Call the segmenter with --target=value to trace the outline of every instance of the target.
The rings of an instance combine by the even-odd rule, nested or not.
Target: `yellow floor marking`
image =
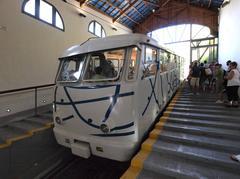
[[[53,125],[53,122],[48,122],[50,123],[46,123],[44,127],[42,127],[34,129],[27,131],[27,133],[22,135],[7,139],[6,141],[5,139],[5,143],[1,144],[0,145],[0,149],[5,148],[11,146],[12,143],[17,141],[20,140],[30,137],[33,135],[34,135],[34,133],[42,131],[50,128],[53,127],[54,123]]]
[[[157,141],[155,139],[149,138],[145,141],[144,142],[141,146],[141,150],[142,149],[146,151],[151,151],[152,149],[152,145]]]
[[[169,116],[171,112],[169,111],[165,111],[163,114],[164,117],[169,117]]]
[[[27,138],[32,136],[32,134],[28,133],[23,135],[22,135],[7,139],[6,142],[6,143],[10,143],[11,144],[13,142]]]
[[[0,144],[0,149],[2,149],[10,146],[12,144],[10,143],[3,143],[5,144]]]
[[[150,151],[139,150],[141,151],[135,156],[131,162],[131,165],[134,167],[138,168],[142,168],[143,166],[143,161],[146,160],[146,159],[148,156],[150,152]]]
[[[45,127],[38,128],[30,130],[29,132],[34,133],[42,131],[50,128],[51,126],[46,125]]]
[[[137,178],[137,177],[140,173],[143,167],[144,162],[150,154],[152,150],[154,144],[157,140],[158,139],[160,134],[162,131],[163,127],[167,120],[171,112],[174,108],[174,106],[181,94],[181,88],[180,91],[177,92],[174,98],[175,99],[170,102],[171,107],[168,107],[166,113],[165,111],[163,115],[160,119],[159,122],[155,125],[155,129],[154,130],[150,132],[149,138],[145,141],[143,143],[141,146],[141,150],[135,155],[131,162],[131,164],[127,171],[121,176],[121,179],[132,179]]]
[[[139,170],[140,169],[131,166],[127,171],[128,172],[124,172],[126,173],[120,178],[123,179],[133,179],[137,177]]]
[[[48,122],[50,123],[46,123],[45,125],[51,127],[55,126],[54,125],[54,123],[52,122]]]
[[[168,107],[174,107],[176,105],[174,104],[169,104]]]
[[[172,110],[171,111],[175,108],[173,107],[174,105],[170,106],[168,106],[166,110],[168,111]]]
[[[173,100],[170,102],[175,103],[178,101],[173,99]],[[170,105],[172,105],[171,103]]]

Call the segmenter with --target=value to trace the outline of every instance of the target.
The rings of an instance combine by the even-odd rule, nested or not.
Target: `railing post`
[[[39,115],[38,114],[38,110],[37,107],[38,109],[37,100],[37,88],[35,88],[35,116]]]
[[[35,86],[30,87],[15,89],[10,90],[0,91],[0,95],[4,94],[8,94],[17,92],[22,91],[31,90],[31,94],[33,91],[34,89],[34,94],[35,102],[34,100],[35,105],[34,110],[35,116],[38,116],[39,115],[38,112],[38,88],[43,88],[53,86],[55,86],[55,84],[49,84],[45,85]]]

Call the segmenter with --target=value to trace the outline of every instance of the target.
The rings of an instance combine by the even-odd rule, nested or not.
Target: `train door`
[[[158,72],[157,49],[154,47],[146,45],[147,46],[143,46],[141,63],[140,68],[140,75],[138,87],[138,91],[139,99],[138,107],[140,118],[140,131],[146,131],[146,127],[147,129],[156,117],[160,109],[159,110],[160,105],[158,100],[158,96],[157,94],[159,90],[158,87]]]

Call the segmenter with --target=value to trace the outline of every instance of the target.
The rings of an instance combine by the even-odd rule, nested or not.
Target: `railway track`
[[[130,164],[130,161],[126,162],[120,162],[93,156],[88,159],[80,158],[82,157],[73,156],[73,158],[67,162],[63,162],[59,163],[54,167],[53,167],[48,171],[43,172],[43,173],[36,177],[37,178],[52,179],[65,179],[69,178],[73,179],[77,178],[86,179],[116,179],[120,178],[122,174],[126,171]]]

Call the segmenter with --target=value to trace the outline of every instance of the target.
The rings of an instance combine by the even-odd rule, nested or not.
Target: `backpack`
[[[206,76],[208,76],[212,75],[212,72],[210,68],[206,68],[205,71]]]

